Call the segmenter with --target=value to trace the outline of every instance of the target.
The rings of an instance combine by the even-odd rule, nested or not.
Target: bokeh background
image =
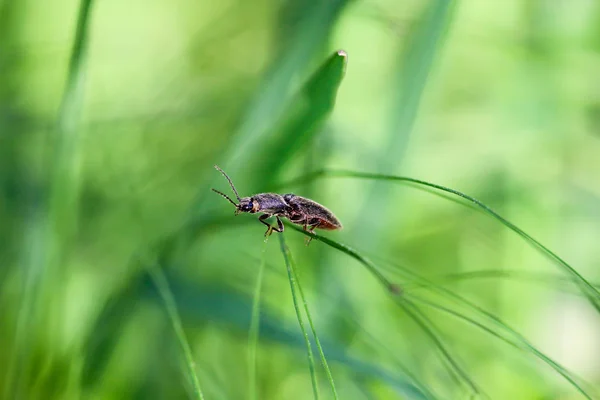
[[[306,351],[294,308],[278,234],[263,242],[264,227],[252,215],[233,216],[233,207],[208,189],[231,190],[213,165],[224,167],[242,195],[274,190],[310,196],[335,212],[345,229],[323,235],[351,247],[404,290],[401,297],[391,295],[364,265],[342,251],[315,239],[307,248],[302,234],[288,227],[284,234],[341,399],[559,399],[600,398],[600,322],[597,292],[573,282],[573,274],[497,220],[455,196],[387,180],[321,176],[292,182],[312,171],[338,169],[412,177],[454,188],[477,198],[561,257],[593,286],[600,280],[600,2],[592,0],[263,1],[55,1],[0,0],[0,395],[7,399],[198,399],[180,341],[185,337],[200,385],[206,399],[311,399],[313,395]],[[255,374],[248,332],[261,263],[264,268]],[[315,352],[320,397],[333,397]]]

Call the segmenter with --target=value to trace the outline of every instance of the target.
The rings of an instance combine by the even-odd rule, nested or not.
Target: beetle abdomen
[[[317,229],[330,230],[334,230],[341,229],[342,227],[338,220],[336,218],[335,222],[322,219],[320,219],[319,224],[315,226]]]
[[[331,230],[341,229],[342,225],[332,212],[320,204],[312,200],[299,196],[291,194],[287,194],[282,197],[292,207],[294,216],[290,220],[295,223],[304,224],[318,228],[318,229]],[[302,219],[298,217],[302,215]]]

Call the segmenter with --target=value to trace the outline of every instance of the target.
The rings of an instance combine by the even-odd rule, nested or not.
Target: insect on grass
[[[290,222],[302,226],[305,231],[312,233],[315,229],[334,230],[342,229],[342,225],[332,212],[322,205],[310,199],[290,193],[282,195],[274,193],[262,193],[247,197],[240,198],[238,193],[230,178],[222,169],[215,165],[216,169],[221,172],[228,182],[237,199],[238,203],[234,202],[229,196],[213,188],[212,190],[225,198],[236,207],[235,216],[242,212],[254,214],[255,213],[262,213],[262,215],[257,219],[268,227],[265,233],[265,237],[269,236],[273,231],[284,232],[284,226],[280,218],[287,218]],[[273,216],[276,218],[277,227],[271,225],[265,220]],[[312,238],[308,238],[307,245],[309,244]]]

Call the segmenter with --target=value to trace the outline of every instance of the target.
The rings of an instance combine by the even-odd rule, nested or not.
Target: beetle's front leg
[[[273,215],[271,214],[264,214],[259,217],[259,221],[264,224],[268,227],[267,231],[265,233],[265,237],[269,237],[273,230],[280,233],[284,231],[284,226],[279,216],[275,216],[276,218],[277,223],[277,227],[275,227],[269,224],[266,220],[267,219]]]
[[[272,216],[270,215],[272,214],[263,214],[258,218],[259,222],[260,222],[268,227],[267,230],[264,235],[266,237],[270,236],[271,233],[274,228],[265,220]]]

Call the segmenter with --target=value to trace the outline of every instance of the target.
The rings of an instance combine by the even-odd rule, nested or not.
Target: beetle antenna
[[[226,199],[233,204],[233,205],[237,207],[238,205],[230,198],[225,194],[213,188],[211,190],[217,193]]]
[[[219,167],[216,165],[214,165],[215,169],[222,173],[229,183],[232,189],[235,194],[238,201],[239,202],[241,201],[240,197],[231,180],[227,174]],[[234,204],[229,198],[222,193],[221,192],[217,192],[224,196],[228,199]]]

